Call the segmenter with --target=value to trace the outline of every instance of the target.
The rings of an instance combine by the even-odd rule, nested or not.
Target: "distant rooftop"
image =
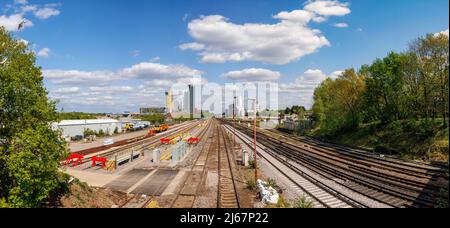
[[[117,123],[121,123],[117,120],[113,119],[91,119],[87,120],[64,120],[56,124],[59,126],[80,125],[93,124],[102,124]]]

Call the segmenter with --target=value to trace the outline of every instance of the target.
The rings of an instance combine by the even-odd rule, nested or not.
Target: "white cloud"
[[[35,5],[26,5],[21,7],[22,12],[26,13],[27,12],[34,12],[39,8]]]
[[[108,93],[128,93],[134,91],[134,88],[130,86],[114,86],[100,87],[96,86],[94,87],[89,87],[89,90],[93,92]]]
[[[50,86],[50,99],[59,99],[59,107],[63,107],[67,110],[77,110],[96,111],[103,112],[108,111],[121,112],[127,110],[137,110],[139,107],[164,106],[164,93],[172,85],[177,82],[191,83],[195,80],[192,76],[200,76],[204,72],[181,65],[166,65],[148,62],[144,62],[129,67],[115,71],[104,70],[100,71],[57,70],[43,70],[43,74],[46,84]],[[71,93],[58,93],[68,89],[58,89],[61,87],[69,87],[66,85],[73,85],[77,87],[82,87],[77,92]],[[138,86],[131,85],[130,82],[139,82]],[[206,79],[201,82],[206,83]]]
[[[435,34],[435,36],[438,36],[440,34],[446,35],[448,38],[449,34],[449,29],[445,30]]]
[[[141,55],[141,51],[139,50],[133,50],[131,53],[131,54],[133,57],[137,57]]]
[[[32,27],[33,25],[32,21],[29,20],[25,18],[23,14],[15,14],[8,16],[4,15],[0,15],[0,26],[4,26],[6,30],[14,32],[19,30],[18,28],[19,24],[25,21],[27,23],[24,23],[23,28]]]
[[[293,10],[295,11],[288,12],[284,11],[279,13],[272,18],[288,21],[293,22],[304,24],[305,24],[309,23],[314,17],[314,13],[308,11],[302,10]]]
[[[329,41],[322,35],[320,30],[310,28],[308,25],[311,21],[320,23],[325,21],[331,16],[343,16],[350,13],[349,4],[336,1],[309,1],[303,9],[288,11],[282,11],[272,17],[280,21],[274,24],[250,23],[239,24],[233,23],[226,17],[219,15],[202,16],[199,18],[191,21],[188,25],[188,33],[195,41],[190,43],[184,43],[178,47],[182,50],[189,50],[196,51],[201,57],[201,62],[206,63],[223,63],[228,62],[255,61],[272,64],[286,64],[299,59],[304,56],[314,53],[319,49],[326,46],[330,46]]]
[[[317,30],[310,29],[303,24],[307,18],[303,18],[296,13],[291,14],[288,13],[275,16],[284,20],[276,24],[236,24],[232,23],[225,17],[218,15],[207,16],[194,20],[189,23],[189,35],[195,39],[196,43],[184,44],[179,47],[182,49],[188,49],[201,50],[200,55],[202,56],[201,61],[205,63],[223,63],[229,61],[237,62],[242,61],[258,61],[273,64],[286,64],[299,58],[314,52],[321,47],[330,45],[327,39]]]
[[[28,4],[28,0],[14,0],[15,5],[16,4],[20,4],[23,5]]]
[[[335,79],[343,73],[343,71],[334,71],[331,75],[327,75],[320,70],[316,69],[309,69],[300,76],[296,78],[293,82],[289,83],[284,83],[280,84],[280,97],[279,101],[280,105],[280,108],[293,106],[294,105],[301,105],[310,108],[313,102],[313,96],[315,88],[323,82],[327,78]]]
[[[44,78],[55,84],[107,84],[113,82],[134,79],[140,79],[145,81],[160,80],[168,81],[169,83],[173,83],[173,80],[177,80],[185,78],[191,78],[197,76],[201,76],[204,72],[190,68],[183,65],[165,65],[157,63],[147,62],[143,62],[117,71],[110,71],[106,70],[100,71],[89,71],[67,70],[44,70],[43,72]]]
[[[60,11],[57,9],[49,7],[45,7],[45,8],[38,9],[38,10],[34,12],[34,15],[39,18],[42,19],[47,19],[52,16],[56,16],[60,14]]]
[[[186,21],[188,19],[189,15],[189,14],[186,13],[186,15],[185,13],[182,19],[182,21]]]
[[[29,42],[28,40],[22,39],[17,40],[22,43],[26,46],[28,46]]]
[[[332,79],[336,79],[341,76],[344,72],[345,71],[336,71],[332,73],[329,77]]]
[[[137,64],[125,69],[121,70],[120,75],[127,77],[138,77],[138,78],[151,80],[152,79],[169,79],[178,78],[199,76],[203,74],[203,72],[187,67],[183,65],[165,65],[157,63],[147,62],[144,62]]]
[[[232,71],[222,75],[222,77],[232,80],[239,81],[274,81],[278,80],[281,76],[282,75],[278,72],[273,71],[265,69],[258,69],[253,68],[249,69],[245,69],[240,71]]]
[[[67,70],[43,70],[43,74],[44,78],[50,81],[55,84],[99,84],[111,82],[119,80],[120,78],[118,75],[110,71],[89,71]]]
[[[52,51],[48,48],[42,48],[37,54],[37,56],[46,58],[49,57],[49,56],[51,52]]]
[[[52,93],[57,94],[71,94],[80,92],[80,87],[66,87],[64,88],[58,88],[54,90],[51,91]]]
[[[197,43],[193,42],[195,43],[186,43],[179,46],[180,49],[182,50],[186,50],[191,49],[189,50],[199,51],[204,49],[205,47],[205,45]]]
[[[160,61],[161,58],[158,56],[154,57],[149,61],[152,62],[156,62]]]
[[[337,23],[333,25],[334,27],[341,28],[347,28],[348,26],[348,24],[346,23]]]
[[[351,11],[349,8],[349,4],[347,3],[342,3],[338,1],[325,1],[320,0],[316,1],[311,1],[305,5],[304,9],[308,11],[313,12],[320,15],[328,17],[329,16],[344,16],[351,13]]]

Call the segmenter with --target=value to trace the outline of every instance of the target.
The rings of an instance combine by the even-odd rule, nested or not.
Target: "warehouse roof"
[[[106,124],[117,123],[121,123],[117,120],[113,119],[92,119],[88,120],[64,120],[56,124],[59,126],[63,126],[78,125],[83,125],[102,124]]]

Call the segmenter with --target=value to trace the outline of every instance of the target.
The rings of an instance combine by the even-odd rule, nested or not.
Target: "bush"
[[[99,137],[104,137],[105,135],[105,131],[104,133],[103,129],[100,129],[98,133],[95,135]]]
[[[286,200],[280,195],[277,205],[278,208],[289,208],[291,207],[290,203]]]
[[[118,128],[117,126],[114,130],[114,134],[118,134],[119,132],[118,133]]]
[[[305,195],[304,195],[300,197],[299,197],[294,204],[294,208],[314,208],[314,205],[312,201],[307,199]]]
[[[248,165],[249,169],[255,169],[256,166],[255,161],[251,160],[249,162],[249,167]]]
[[[267,181],[267,186],[270,187],[274,188],[278,193],[282,193],[283,192],[281,188],[278,185],[274,179],[269,178]]]
[[[247,189],[251,190],[253,190],[251,191],[256,190],[256,182],[252,179],[247,179],[246,181],[246,185]]]
[[[93,130],[90,130],[89,128],[85,130],[84,131],[83,133],[84,137],[88,137],[93,135],[97,135],[97,132]]]

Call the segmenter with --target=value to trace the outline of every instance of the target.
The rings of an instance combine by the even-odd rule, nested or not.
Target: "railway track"
[[[323,183],[313,176],[286,162],[285,158],[283,158],[269,149],[260,144],[257,144],[258,152],[259,156],[272,166],[272,168],[282,175],[283,179],[291,183],[291,186],[303,193],[306,193],[306,197],[313,202],[316,208],[342,208],[365,207],[366,206],[357,202],[346,196],[341,194],[329,186]],[[236,137],[249,148],[253,148],[253,139],[250,137],[239,131],[234,131],[231,126],[224,126],[231,133],[236,133]]]
[[[375,165],[380,164],[395,169],[396,172],[404,172],[407,174],[419,177],[429,176],[439,178],[448,175],[448,166],[438,165],[432,165],[422,162],[412,161],[408,161],[390,156],[386,155],[380,155],[370,151],[357,148],[352,148],[330,143],[325,143],[309,137],[299,137],[282,131],[274,130],[269,131],[285,139],[292,140],[298,143],[308,145],[313,149],[320,151],[322,150],[330,152],[333,152],[339,156],[342,155],[357,159],[363,159],[375,164]]]
[[[226,134],[221,126],[217,126],[218,136],[218,155],[219,159],[218,163],[219,183],[218,196],[218,200],[217,204],[218,208],[240,208],[239,199],[236,186],[235,181],[232,164],[233,159],[231,159],[233,151],[231,150],[230,140]]]
[[[203,160],[200,165],[199,159],[203,156],[206,162],[211,148],[210,138],[206,139],[205,136],[210,133],[213,123],[210,121],[205,129],[201,133],[199,137],[204,140],[201,150],[199,154],[196,158],[189,172],[189,175],[185,179],[180,189],[177,193],[174,200],[172,202],[170,208],[192,208],[197,196],[198,188],[205,173],[206,166]],[[196,188],[193,190],[185,190],[192,187],[192,185],[196,185]],[[202,170],[196,173],[195,170]],[[196,183],[191,183],[194,181]]]
[[[258,132],[258,141],[278,155],[280,155],[287,159],[284,163],[289,163],[294,166],[300,165],[352,191],[374,200],[378,201],[393,207],[433,207],[437,205],[440,200],[446,200],[444,195],[442,195],[442,189],[448,189],[448,180],[443,184],[438,181],[439,178],[442,183],[442,170],[437,168],[429,167],[421,168],[422,165],[414,164],[407,164],[403,161],[385,161],[365,156],[358,155],[354,153],[340,153],[334,150],[328,150],[322,147],[318,148],[313,145],[305,144],[296,144],[283,139],[271,137]],[[238,129],[249,135],[253,134],[250,130],[239,125]]]

